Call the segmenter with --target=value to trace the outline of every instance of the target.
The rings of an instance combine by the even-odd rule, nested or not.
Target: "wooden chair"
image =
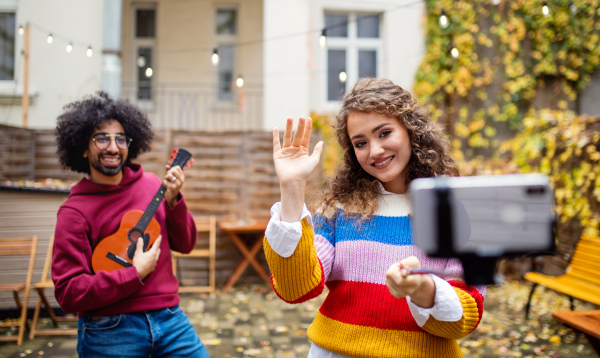
[[[207,257],[209,266],[209,284],[205,286],[199,285],[182,285],[180,280],[179,293],[185,293],[189,292],[198,293],[207,292],[211,293],[215,291],[215,264],[216,242],[216,216],[212,215],[207,217],[196,217],[194,218],[196,226],[198,232],[208,232],[209,238],[209,245],[208,249],[194,249],[188,254],[183,254],[176,252],[172,252],[172,259],[173,271],[176,277],[181,277],[180,273],[180,269],[178,266],[179,258],[198,257]]]
[[[77,317],[60,317],[56,316],[45,295],[45,289],[53,289],[54,285],[52,281],[49,277],[50,267],[51,266],[54,235],[51,235],[42,274],[40,281],[33,284],[33,287],[38,294],[38,298],[33,317],[32,324],[30,331],[29,338],[32,339],[37,335],[77,335],[77,329],[62,329],[58,328],[58,322],[77,321]],[[55,328],[42,329],[38,329],[38,323],[40,311],[42,304],[43,304],[49,315]]]
[[[19,332],[17,336],[0,336],[0,341],[17,341],[17,345],[21,345],[23,340],[25,328],[27,323],[27,309],[33,272],[35,263],[35,258],[38,238],[35,235],[30,237],[12,238],[0,238],[0,256],[14,256],[15,259],[19,259],[29,258],[28,270],[24,281],[13,283],[4,283],[0,284],[0,292],[8,292],[12,291],[17,306],[20,312],[20,319],[16,322],[9,322],[0,324],[0,327],[10,327],[19,326]],[[19,295],[24,290],[24,300],[21,302]]]

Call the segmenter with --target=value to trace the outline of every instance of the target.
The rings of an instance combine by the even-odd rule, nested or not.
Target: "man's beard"
[[[119,165],[113,167],[102,164],[101,158],[104,154],[99,154],[96,158],[96,160],[91,161],[90,165],[96,170],[100,173],[106,176],[112,177],[118,175],[121,171],[124,165],[123,155],[117,154],[120,160]],[[109,155],[114,156],[114,154],[108,153],[106,154]]]

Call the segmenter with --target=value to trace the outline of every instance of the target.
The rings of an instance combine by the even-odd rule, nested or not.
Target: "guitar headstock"
[[[182,169],[185,168],[186,164],[191,158],[192,156],[190,152],[183,148],[179,148],[174,150],[174,154],[171,157],[175,156],[172,162],[172,164],[169,160],[170,167],[177,166],[181,167]]]

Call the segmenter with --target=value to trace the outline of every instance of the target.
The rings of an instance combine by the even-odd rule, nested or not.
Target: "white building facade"
[[[307,116],[311,113],[333,114],[338,110],[341,96],[359,77],[372,76],[389,78],[404,88],[411,90],[417,68],[425,51],[423,27],[424,3],[410,0],[159,0],[144,1],[125,0],[0,0],[0,26],[8,35],[1,37],[0,72],[0,124],[23,125],[21,102],[24,77],[24,36],[19,35],[19,26],[30,24],[28,128],[52,128],[64,105],[103,88],[113,95],[128,98],[147,112],[155,128],[225,130],[272,130],[274,126],[282,127],[286,117]],[[327,34],[324,48],[319,44],[323,29]],[[73,46],[70,53],[66,49],[70,42]],[[52,33],[53,43],[46,42]],[[88,58],[88,48],[92,49],[92,56]]]

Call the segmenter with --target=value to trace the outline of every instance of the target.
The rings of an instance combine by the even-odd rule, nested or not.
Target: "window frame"
[[[344,38],[327,36],[326,44],[324,48],[319,47],[321,54],[321,63],[323,64],[324,74],[321,82],[322,90],[321,100],[324,107],[330,110],[335,110],[339,105],[342,100],[329,100],[328,95],[328,73],[329,69],[328,64],[328,50],[346,50],[346,72],[347,78],[345,83],[346,87],[346,93],[355,84],[358,79],[359,65],[359,50],[367,50],[376,52],[376,76],[380,78],[383,74],[382,57],[383,59],[383,13],[379,12],[361,11],[349,11],[325,10],[323,13],[323,24],[325,24],[325,14],[344,14],[348,15],[348,36]],[[368,15],[379,15],[379,38],[358,38],[358,32],[357,17]]]
[[[237,43],[240,29],[240,11],[238,5],[228,4],[216,4],[213,9],[213,24],[214,48],[219,48],[223,46],[231,46],[233,54],[232,57],[232,80],[231,87],[235,86],[238,71],[235,71],[238,67],[236,43]],[[236,11],[236,22],[235,26],[236,32],[235,34],[221,34],[217,33],[217,15],[219,10],[232,10]],[[221,57],[219,63],[216,67],[215,75],[216,85],[216,102],[218,107],[225,107],[227,108],[236,106],[236,94],[233,89],[231,93],[231,99],[221,99],[220,67],[221,61]],[[218,56],[222,56],[220,52]]]
[[[18,57],[18,55],[20,52],[19,48],[23,48],[24,44],[23,36],[19,36],[18,31],[19,24],[18,9],[18,0],[0,0],[0,12],[14,13],[15,17],[15,27],[14,50],[13,58],[14,64],[14,71],[12,80],[0,80],[0,91],[3,92],[11,91],[15,90],[16,85],[18,80],[21,76],[19,75],[20,71]],[[21,96],[22,94],[17,95]]]
[[[132,54],[133,55],[129,65],[132,73],[132,79],[135,84],[133,98],[135,99],[135,103],[143,110],[148,111],[153,111],[155,107],[156,90],[157,60],[157,31],[158,27],[157,16],[157,4],[155,3],[145,2],[147,3],[131,3],[131,32]],[[138,98],[139,84],[138,72],[139,68],[137,64],[138,53],[141,48],[150,48],[152,55],[151,61],[153,71],[152,82],[150,87],[151,97],[150,99],[142,99]],[[137,31],[137,10],[153,10],[155,15],[155,29],[153,38],[138,38],[136,33]]]

